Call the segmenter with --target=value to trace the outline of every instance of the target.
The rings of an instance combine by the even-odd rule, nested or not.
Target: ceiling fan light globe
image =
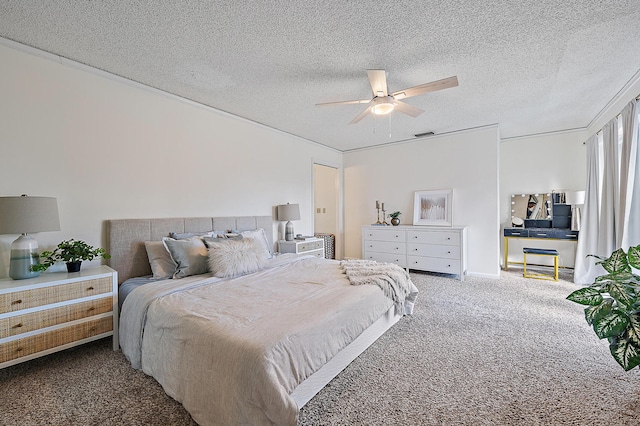
[[[394,104],[390,103],[380,103],[378,104],[373,106],[372,109],[373,114],[378,115],[385,115],[391,113],[394,109]]]

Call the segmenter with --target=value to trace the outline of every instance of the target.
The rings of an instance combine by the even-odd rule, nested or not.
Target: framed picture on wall
[[[444,190],[415,191],[414,202],[414,208],[413,225],[448,226],[452,226],[452,201],[453,189],[446,189]]]

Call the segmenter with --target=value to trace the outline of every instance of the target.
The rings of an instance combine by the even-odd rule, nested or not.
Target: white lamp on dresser
[[[0,197],[0,234],[21,234],[11,245],[10,266],[9,276],[16,280],[36,277],[40,273],[31,270],[31,266],[39,263],[38,243],[36,239],[28,234],[46,231],[60,231],[59,217],[56,198],[48,197],[34,197],[24,195],[9,197]]]

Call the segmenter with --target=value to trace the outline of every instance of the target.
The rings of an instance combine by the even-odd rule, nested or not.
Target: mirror
[[[536,193],[534,194],[513,194],[511,197],[511,217],[513,226],[523,226],[525,220],[529,219],[536,220],[552,220],[552,193],[546,193],[544,194]]]

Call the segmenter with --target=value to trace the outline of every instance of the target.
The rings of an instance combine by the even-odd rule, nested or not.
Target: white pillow
[[[255,240],[248,238],[237,240],[229,239],[210,243],[208,262],[209,268],[213,275],[220,278],[231,277],[256,272],[265,266],[266,260],[263,249]]]
[[[153,278],[171,278],[176,270],[176,264],[171,258],[170,254],[162,241],[146,241],[145,246],[149,261],[153,276]]]
[[[272,257],[272,251],[270,246],[264,229],[259,227],[258,229],[250,231],[243,231],[239,233],[244,238],[250,238],[255,240],[260,247],[262,247],[265,253],[265,259],[268,259]]]

